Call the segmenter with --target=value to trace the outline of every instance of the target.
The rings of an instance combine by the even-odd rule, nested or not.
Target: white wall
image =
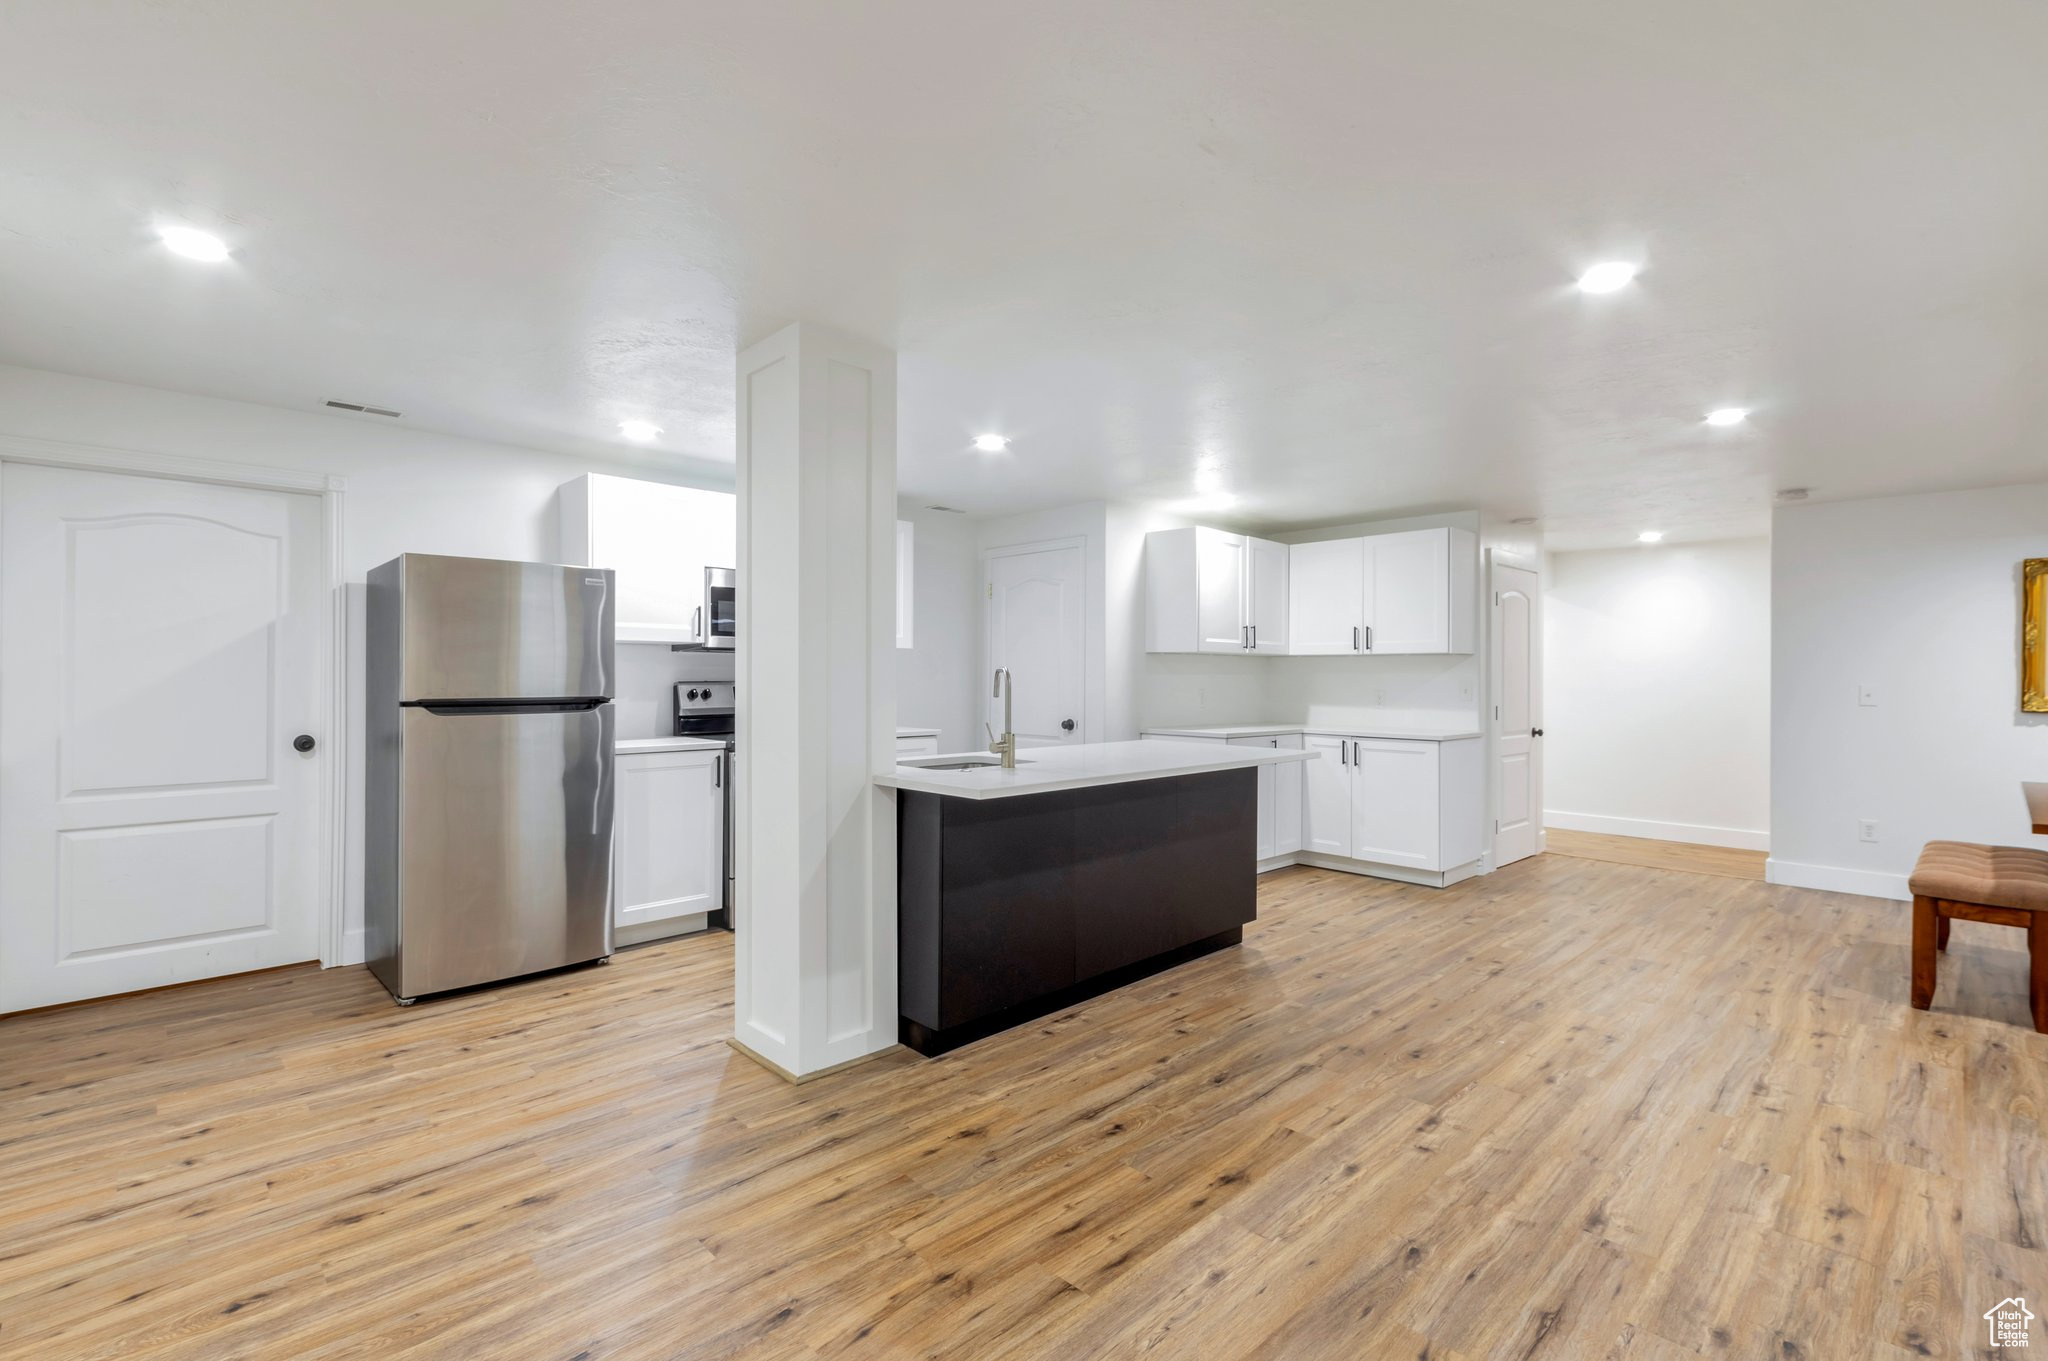
[[[1767,539],[1553,553],[1544,583],[1543,706],[1546,826],[1755,849],[1769,848],[1771,544]]]
[[[968,516],[928,510],[911,502],[899,503],[898,515],[914,524],[913,586],[914,604],[913,648],[897,650],[897,711],[899,727],[938,727],[940,750],[952,753],[984,746],[976,680],[981,664],[983,619],[978,588],[981,578],[978,525]]]
[[[557,548],[556,488],[580,474],[595,471],[650,477],[645,465],[613,465],[375,424],[376,418],[299,412],[0,365],[0,437],[13,436],[338,475],[347,478],[342,558],[349,587],[352,728],[349,761],[350,844],[343,850],[348,877],[345,911],[353,959],[360,959],[361,890],[362,702],[361,586],[367,569],[406,551],[530,560],[551,559]],[[621,735],[652,735],[668,730],[668,683],[722,665],[729,680],[732,662],[636,646],[621,648]]]
[[[2031,836],[2018,784],[2048,777],[2048,715],[2020,713],[2020,572],[2024,558],[2048,556],[2048,484],[1778,508],[1774,515],[1771,805],[1772,881],[1900,898],[1919,848],[1932,838],[2048,848],[2048,840]],[[1876,821],[1877,842],[1859,841],[1857,822]],[[1874,706],[1858,704],[1862,686],[1875,689]]]

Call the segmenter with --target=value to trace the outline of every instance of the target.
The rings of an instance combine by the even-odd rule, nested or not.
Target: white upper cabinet
[[[1213,529],[1192,527],[1148,533],[1146,545],[1147,650],[1154,652],[1284,653],[1289,630],[1288,611],[1289,554],[1285,545]]]
[[[1209,652],[1243,651],[1248,645],[1249,634],[1247,538],[1218,531],[1199,529],[1185,532],[1194,535],[1195,555],[1195,591],[1199,606],[1199,631],[1194,650]]]
[[[1436,528],[1295,545],[1291,549],[1292,652],[1297,655],[1469,653],[1475,649],[1477,538],[1467,530]]]
[[[1361,652],[1370,559],[1363,539],[1339,539],[1291,546],[1291,651],[1298,655],[1346,655]]]
[[[1290,550],[1286,544],[1255,538],[1246,540],[1248,573],[1246,592],[1248,597],[1251,650],[1258,653],[1283,654],[1289,651],[1290,625]]]
[[[896,523],[896,578],[895,587],[896,647],[900,649],[913,648],[914,598],[914,525],[909,521],[899,519]]]
[[[587,474],[561,486],[561,556],[563,563],[613,569],[617,579],[616,638],[622,642],[704,643],[703,611],[706,568],[736,566],[736,499],[733,494],[601,474]]]

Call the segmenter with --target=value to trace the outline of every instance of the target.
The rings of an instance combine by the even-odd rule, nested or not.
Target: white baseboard
[[[343,932],[341,955],[338,964],[345,966],[364,963],[366,959],[365,932],[360,928]]]
[[[1769,851],[1769,831],[1658,821],[1562,811],[1545,810],[1544,825],[1550,828],[1750,850]]]
[[[1766,879],[1768,883],[1903,901],[1911,900],[1907,875],[1791,862],[1773,858],[1766,861]]]

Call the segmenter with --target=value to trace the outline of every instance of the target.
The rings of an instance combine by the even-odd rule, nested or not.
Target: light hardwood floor
[[[1763,881],[1768,853],[1690,843],[1574,831],[1552,828],[1545,831],[1546,848],[1549,853],[1650,868],[1673,869]]]
[[[361,969],[262,976],[0,1022],[0,1355],[39,1358],[675,1358],[679,1357],[1242,1358],[1895,1358],[1981,1354],[1983,1309],[2048,1291],[2048,1042],[2027,1028],[2023,960],[1993,929],[1958,923],[1933,1013],[1908,1008],[1905,905],[1547,854],[1441,892],[1299,868],[1269,876],[1245,944],[933,1062],[901,1052],[797,1088],[729,1050],[731,938],[706,936],[625,953],[614,965],[399,1010]]]

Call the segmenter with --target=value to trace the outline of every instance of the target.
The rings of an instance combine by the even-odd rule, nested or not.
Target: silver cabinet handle
[[[703,608],[700,604],[695,610],[693,616],[693,634],[701,640],[703,636]]]
[[[1353,631],[1353,645],[1354,651],[1360,651],[1360,627],[1354,626]]]
[[[1251,625],[1250,630],[1251,646],[1252,650],[1256,650],[1256,625]]]
[[[1372,631],[1371,626],[1364,627],[1364,650],[1372,650]]]
[[[723,755],[714,758],[714,788],[722,787],[722,777]]]
[[[1340,765],[1349,765],[1348,752],[1349,743],[1344,741],[1340,741]]]
[[[1241,625],[1241,648],[1248,649],[1250,645],[1249,639],[1250,631],[1248,625]]]

